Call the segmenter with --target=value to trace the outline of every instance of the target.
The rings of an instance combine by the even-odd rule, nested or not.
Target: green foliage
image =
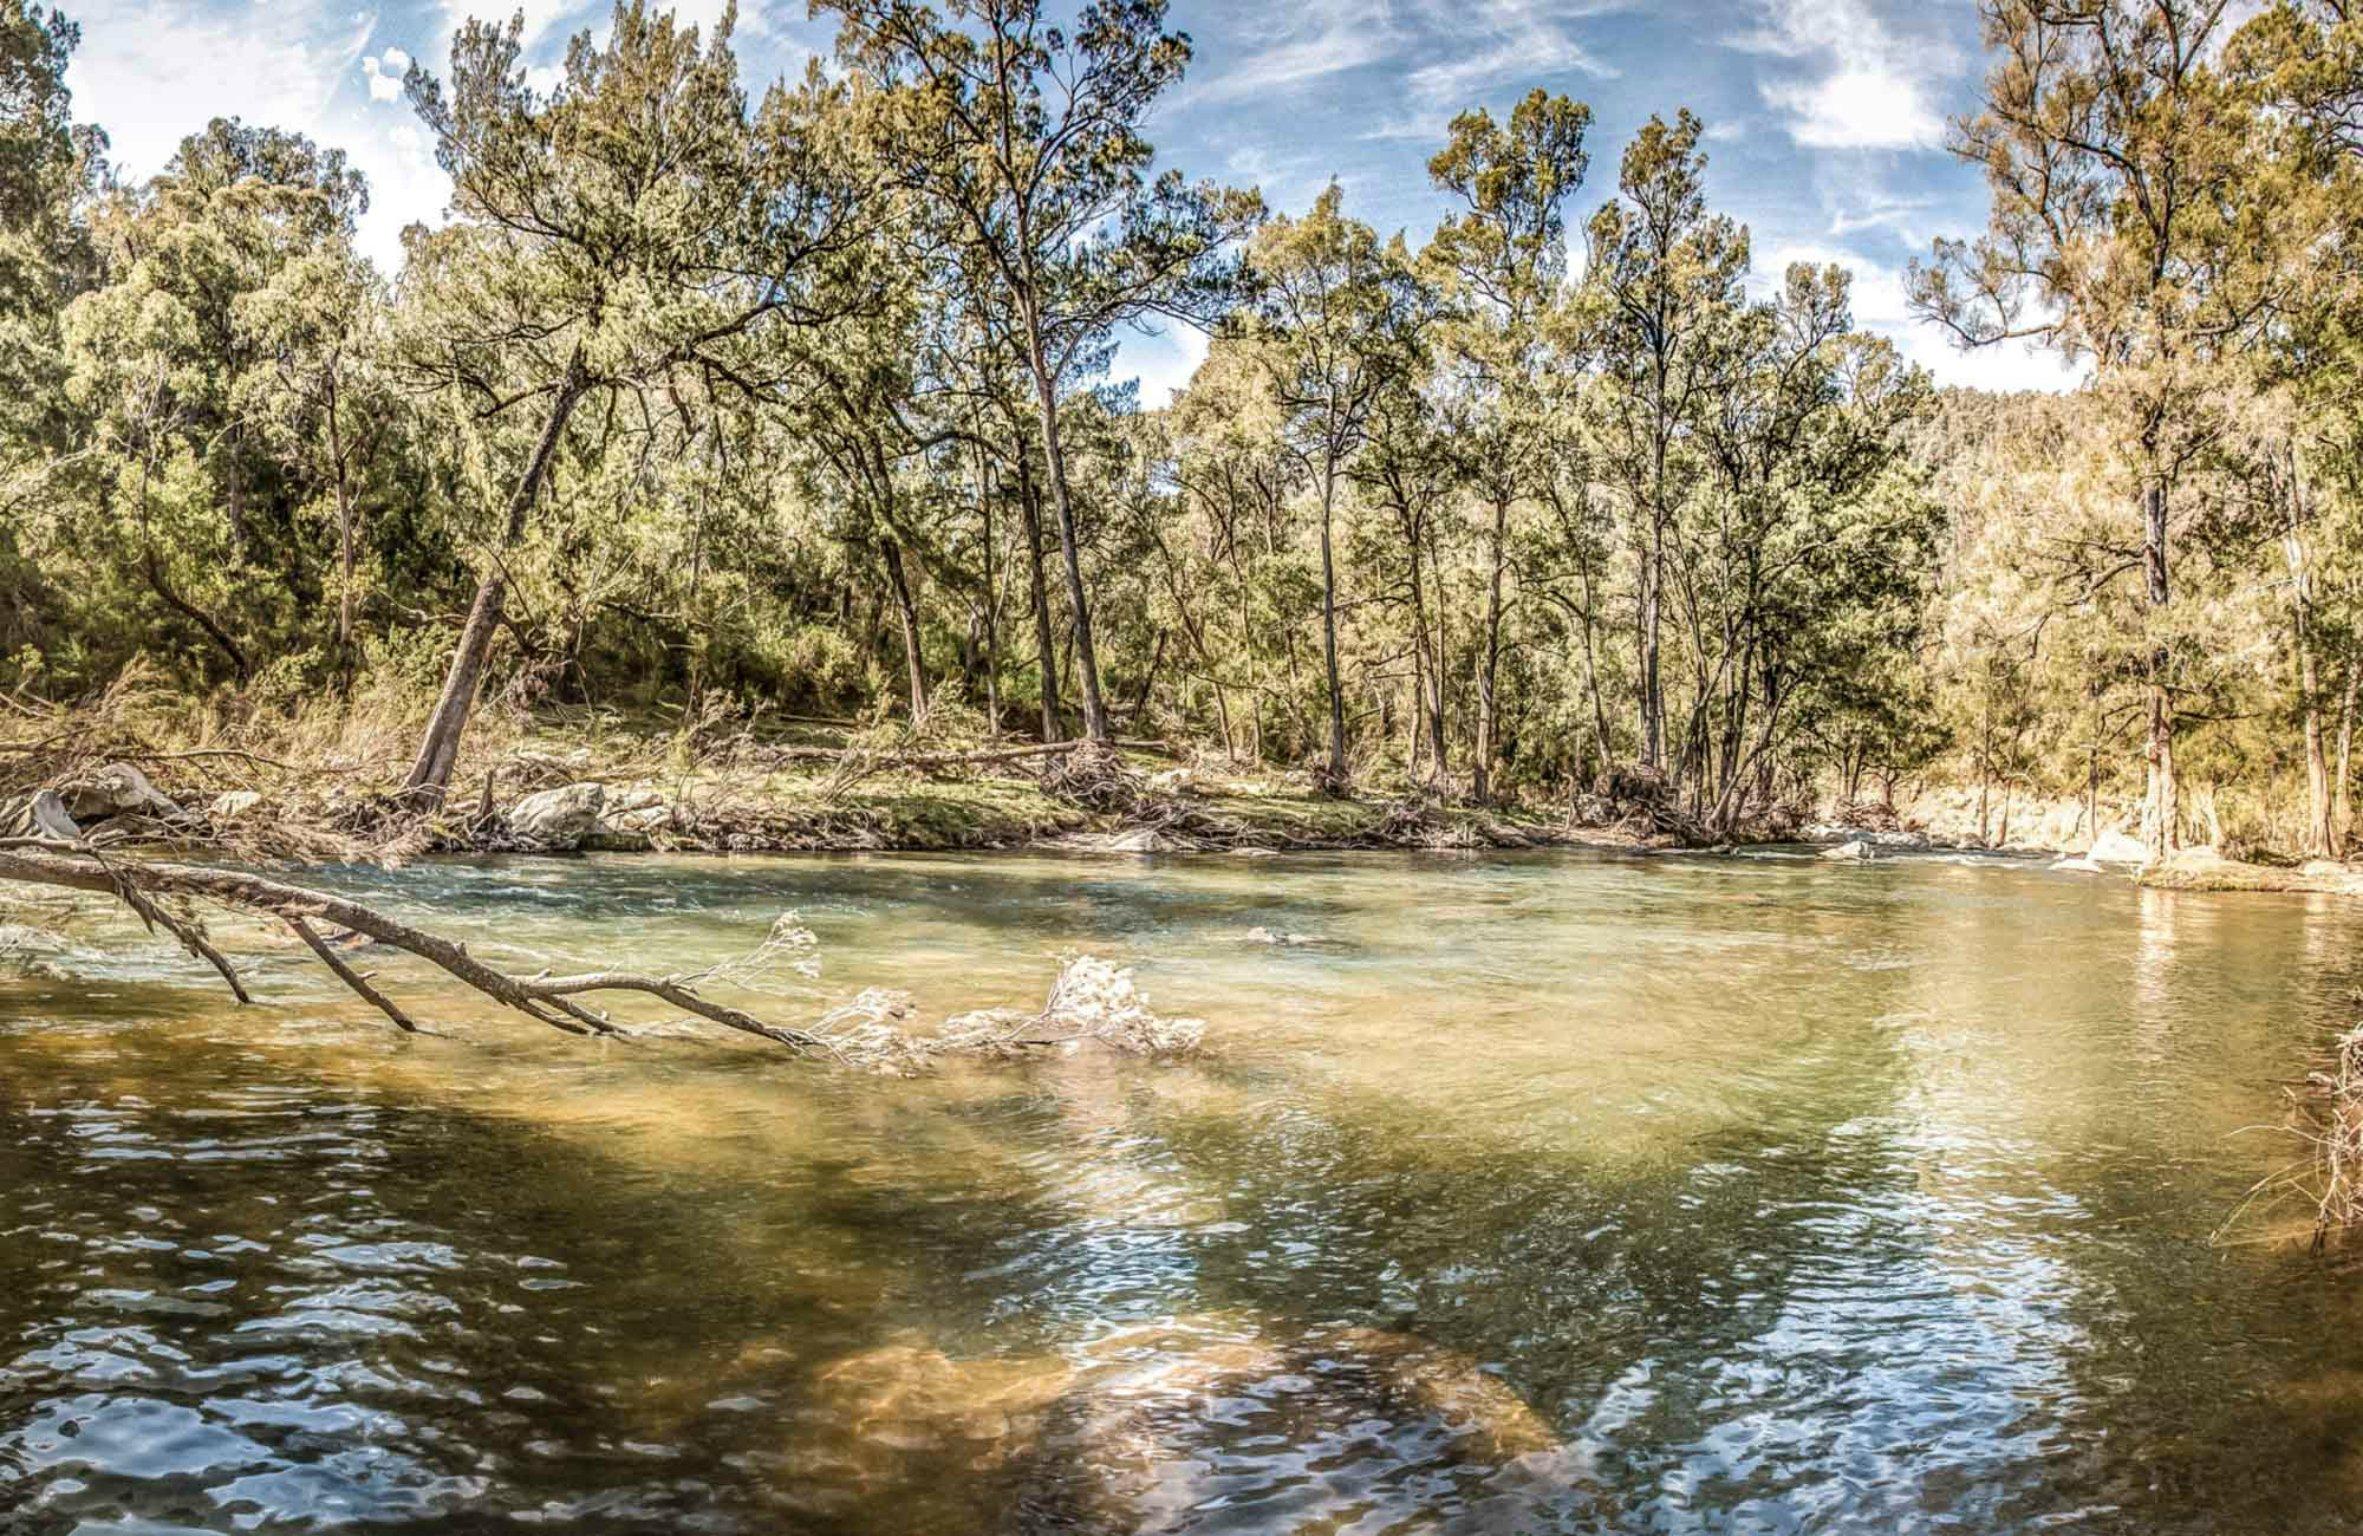
[[[1192,53],[1158,0],[1096,0],[1057,18],[1035,0],[829,0],[841,30],[833,67],[750,94],[722,27],[705,33],[628,0],[546,80],[525,70],[519,24],[462,26],[443,72],[414,68],[406,89],[454,185],[454,221],[410,234],[400,273],[379,273],[352,246],[367,189],[336,150],[275,129],[217,120],[145,184],[117,187],[63,89],[74,28],[21,0],[0,8],[0,688],[90,692],[141,658],[189,693],[279,710],[333,688],[372,712],[459,675],[450,639],[463,609],[497,695],[678,709],[686,739],[735,714],[855,716],[885,735],[1031,728],[1170,737],[1237,758],[1488,801],[1621,785],[1719,835],[1780,823],[1813,798],[1905,794],[1916,776],[2089,803],[2098,818],[2158,781],[2161,739],[2192,790],[2169,820],[2320,849],[2342,835],[2363,644],[2362,144],[2353,133],[2358,24],[2339,5],[2280,0],[2238,26],[2202,0],[1991,0],[1989,104],[1960,137],[1995,192],[1986,236],[1932,253],[1916,300],[1971,344],[2033,336],[2087,362],[2091,385],[2065,398],[1942,393],[1853,321],[1847,273],[1802,265],[1751,288],[1749,232],[1713,206],[1703,124],[1684,110],[1643,125],[1596,212],[1570,220],[1592,162],[1590,109],[1544,91],[1456,118],[1427,168],[1451,211],[1423,244],[1352,219],[1337,187],[1290,213],[1160,165],[1146,130]],[[1170,408],[1146,411],[1107,371],[1125,325],[1205,325],[1209,355]]]

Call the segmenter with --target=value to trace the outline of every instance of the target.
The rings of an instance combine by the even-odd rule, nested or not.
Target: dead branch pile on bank
[[[1174,1056],[1194,1048],[1203,1032],[1197,1020],[1162,1018],[1149,1010],[1127,971],[1085,955],[1067,963],[1040,1013],[995,1010],[956,1017],[936,1036],[916,1034],[904,1026],[914,1012],[907,994],[874,988],[829,1012],[812,1028],[781,1025],[712,998],[699,988],[709,983],[746,984],[781,967],[811,978],[815,940],[794,912],[783,915],[751,956],[703,971],[660,975],[615,969],[520,976],[478,961],[463,945],[350,899],[239,870],[118,858],[99,846],[34,837],[0,837],[0,882],[97,894],[122,902],[153,932],[160,930],[215,969],[240,1004],[252,1001],[237,968],[211,940],[198,911],[206,903],[284,927],[344,986],[408,1033],[421,1030],[410,1013],[347,958],[351,944],[375,942],[425,961],[465,987],[549,1027],[577,1035],[615,1037],[634,1032],[587,1000],[599,994],[644,995],[708,1022],[809,1055],[886,1073],[917,1071],[942,1055],[1012,1057],[1089,1043],[1144,1056]]]
[[[2333,1238],[2363,1225],[2363,1026],[2357,1026],[2334,1040],[2326,1063],[2308,1076],[2298,1107],[2299,1134],[2311,1143],[2315,1152],[2311,1191],[2316,1209],[2311,1247],[2320,1253]]]
[[[2357,1025],[2332,1040],[2318,1067],[2288,1089],[2290,1116],[2283,1125],[2250,1127],[2292,1137],[2305,1147],[2304,1157],[2259,1179],[2213,1235],[2217,1243],[2287,1240],[2290,1231],[2264,1218],[2294,1202],[2308,1213],[2309,1246],[2316,1255],[2363,1226],[2363,1025]],[[2233,1235],[2262,1224],[2261,1237]]]
[[[1685,845],[1707,842],[1706,828],[1683,808],[1679,790],[1662,771],[1631,764],[1617,764],[1603,772],[1591,791],[1575,794],[1569,805],[1569,822],[1574,827],[1612,831],[1638,842],[1669,841]]]

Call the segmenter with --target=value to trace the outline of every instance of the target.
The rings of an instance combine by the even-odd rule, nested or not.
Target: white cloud
[[[1137,379],[1139,403],[1143,409],[1160,409],[1185,387],[1210,350],[1209,337],[1194,326],[1177,323],[1121,335],[1116,356],[1110,370],[1112,379]]]
[[[1733,40],[1734,46],[1781,60],[1794,72],[1760,82],[1762,100],[1784,116],[1790,136],[1803,147],[1822,149],[1926,149],[1941,145],[1945,124],[1932,99],[1933,82],[1953,63],[1949,47],[1929,38],[1901,40],[1866,0],[1765,0],[1763,25]]]
[[[1241,63],[1194,83],[1193,94],[1206,101],[1240,101],[1291,88],[1393,58],[1406,40],[1383,7],[1374,7],[1365,0],[1304,0],[1300,4],[1276,6],[1241,21],[1231,42],[1241,55]]]
[[[403,79],[413,60],[401,48],[388,46],[382,54],[364,57],[362,66],[371,100],[389,102],[399,100],[403,93]]]

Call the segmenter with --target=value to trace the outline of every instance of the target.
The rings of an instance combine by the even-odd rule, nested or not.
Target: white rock
[[[82,830],[67,812],[58,793],[45,789],[10,802],[0,803],[0,836],[45,838],[58,841],[74,842],[82,839]]]
[[[262,801],[262,794],[252,790],[236,790],[222,793],[211,802],[208,812],[208,819],[218,825],[231,823],[250,813]]]
[[[1867,842],[1857,839],[1823,850],[1819,856],[1822,860],[1855,862],[1868,861],[1873,857],[1871,847]]]
[[[604,785],[585,781],[527,795],[507,810],[508,830],[523,846],[539,851],[570,851],[578,848],[597,825],[605,799]]]
[[[643,851],[652,848],[656,834],[672,829],[672,809],[659,801],[620,806],[614,801],[609,801],[584,839],[584,846],[607,851]]]
[[[2099,834],[2083,856],[2096,864],[2118,864],[2141,865],[2149,863],[2149,852],[2141,841],[2117,828],[2111,828]]]
[[[119,762],[107,764],[93,773],[61,786],[58,792],[67,812],[78,821],[87,822],[118,814],[130,813],[175,819],[182,814],[179,806],[156,790],[143,772],[131,764]]]

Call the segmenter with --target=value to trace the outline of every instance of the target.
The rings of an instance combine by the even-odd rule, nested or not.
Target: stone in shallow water
[[[1432,1415],[1486,1461],[1501,1462],[1558,1447],[1560,1437],[1510,1386],[1469,1357],[1411,1334],[1364,1327],[1344,1327],[1321,1334],[1320,1343],[1331,1354],[1364,1367],[1408,1407]]]
[[[1040,1437],[1048,1410],[1067,1392],[1075,1372],[1061,1356],[953,1358],[923,1342],[908,1339],[843,1358],[818,1373],[818,1395],[841,1416],[841,1424],[865,1448],[891,1454],[920,1452],[948,1456],[974,1469],[997,1465],[1028,1452]]]

